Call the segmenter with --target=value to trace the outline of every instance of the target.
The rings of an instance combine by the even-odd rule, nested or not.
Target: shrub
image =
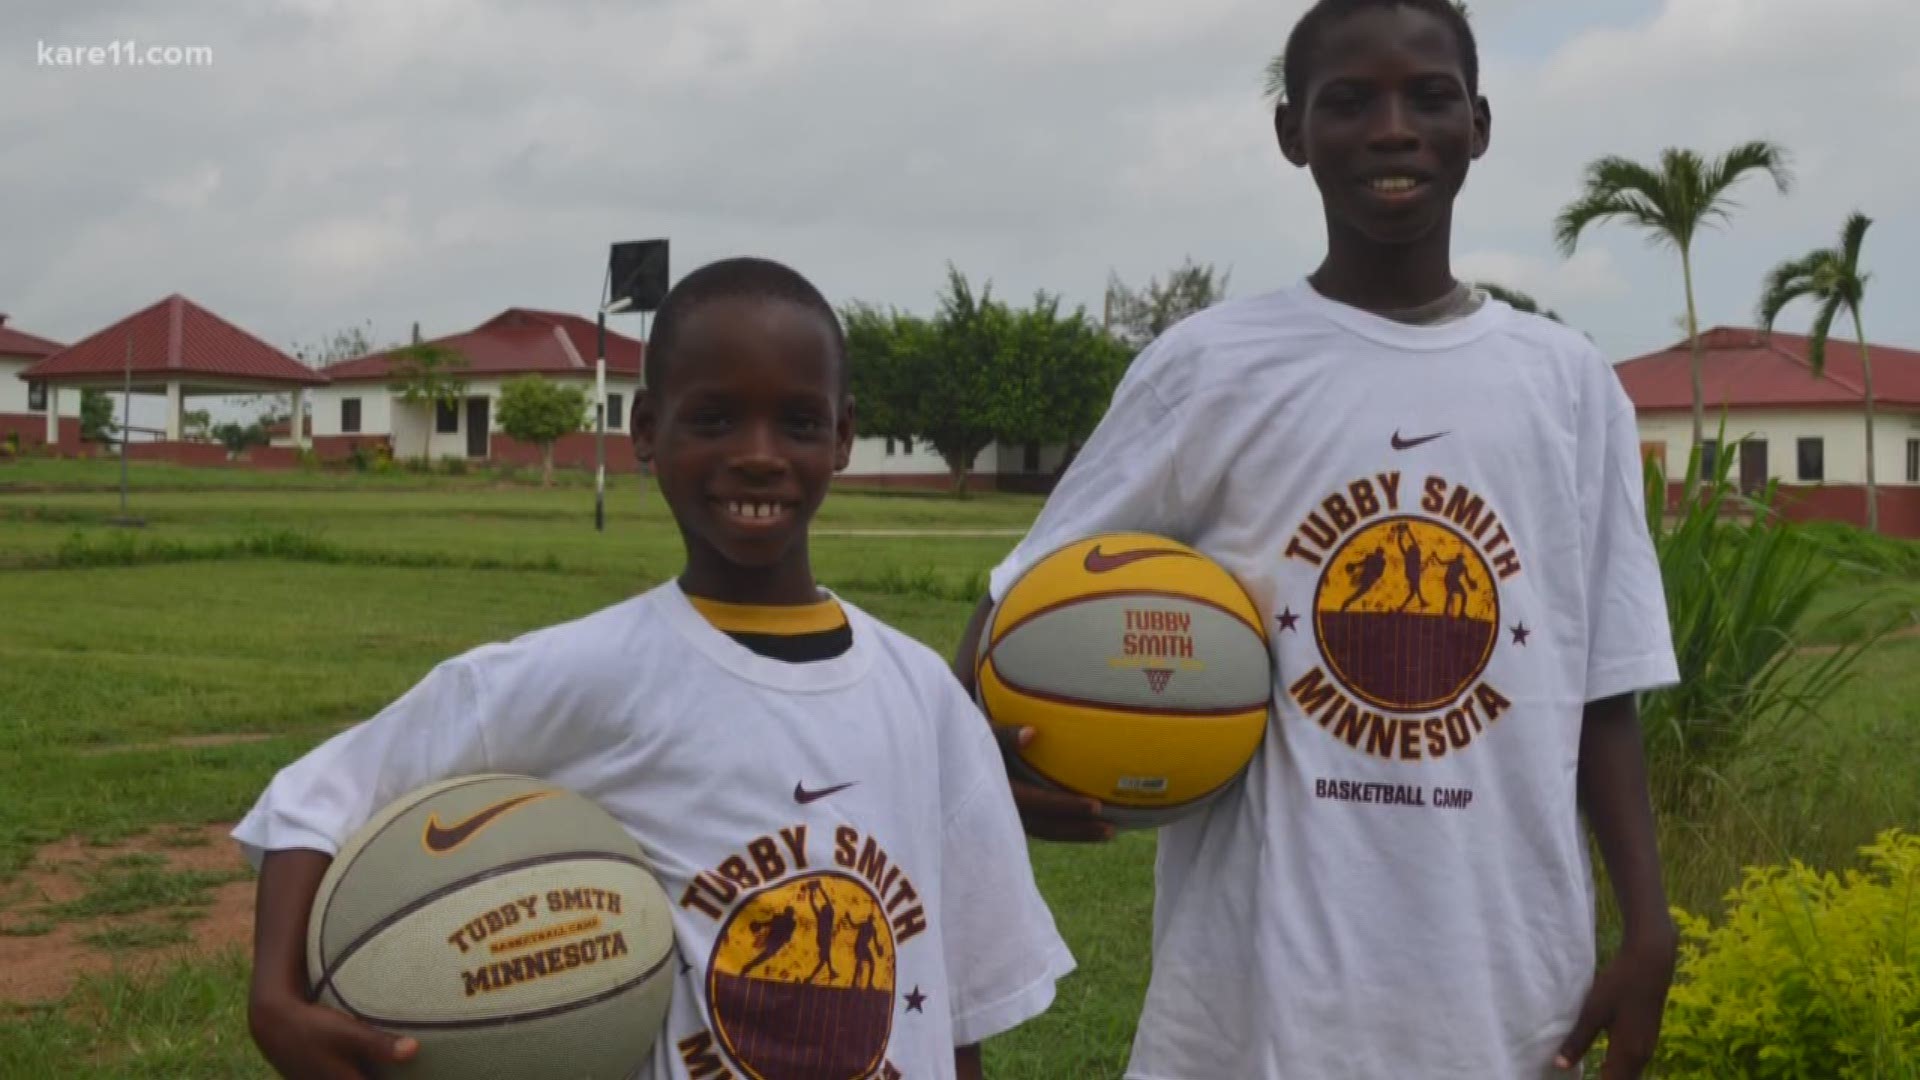
[[[1657,460],[1647,462],[1646,506],[1660,564],[1680,678],[1678,685],[1647,695],[1640,708],[1657,797],[1665,809],[1684,809],[1687,799],[1711,786],[1698,783],[1702,773],[1724,766],[1762,724],[1808,719],[1839,688],[1864,650],[1886,632],[1851,634],[1847,645],[1815,660],[1795,655],[1804,637],[1834,638],[1823,630],[1858,615],[1858,606],[1809,621],[1808,612],[1837,569],[1827,550],[1800,525],[1770,513],[1774,488],[1755,500],[1739,494],[1729,472],[1736,457],[1730,446],[1706,484],[1670,517],[1665,511],[1667,479]],[[1693,491],[1699,463],[1697,452],[1690,459],[1683,491]]]
[[[1731,894],[1725,923],[1719,927],[1677,911],[1685,940],[1665,1015],[1659,1053],[1660,1076],[1680,1080],[1710,1080],[1820,1077],[1835,1080],[1912,1080],[1920,1075],[1920,836],[1891,830],[1863,849],[1868,869],[1839,875],[1817,873],[1801,864],[1749,869],[1743,884]]]
[[[468,473],[468,463],[466,458],[452,455],[444,455],[441,459],[441,472],[451,476],[462,476]]]

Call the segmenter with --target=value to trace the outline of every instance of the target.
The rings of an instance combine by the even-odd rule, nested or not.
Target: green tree
[[[182,414],[182,429],[185,436],[191,440],[209,436],[212,421],[210,411],[205,409],[185,410]]]
[[[928,347],[932,327],[923,318],[864,303],[856,303],[843,307],[841,314],[846,336],[850,391],[855,401],[856,432],[861,436],[909,440],[920,433],[914,428],[916,390],[906,376],[911,373],[912,359],[905,354]]]
[[[502,429],[513,438],[539,446],[542,454],[542,486],[551,484],[553,446],[560,437],[583,429],[587,423],[587,411],[590,405],[589,397],[584,387],[554,382],[536,375],[529,375],[506,382],[500,395],[498,414]]]
[[[949,267],[948,288],[924,342],[907,341],[898,355],[903,362],[896,372],[901,384],[916,388],[911,426],[942,456],[950,471],[956,496],[966,497],[968,475],[979,453],[1005,429],[1006,406],[1010,393],[1004,346],[1010,336],[1012,317],[1005,305],[992,299],[990,284],[977,295],[959,270]]]
[[[1518,290],[1510,289],[1494,283],[1479,281],[1472,284],[1494,298],[1508,304],[1518,311],[1540,315],[1556,322],[1564,322],[1556,312],[1544,308],[1531,296]]]
[[[266,445],[271,441],[264,425],[258,421],[245,425],[234,422],[224,422],[211,427],[211,435],[226,448],[230,455],[239,455],[252,446]]]
[[[1221,273],[1211,264],[1196,264],[1189,258],[1162,282],[1158,277],[1151,279],[1146,287],[1136,292],[1130,289],[1116,276],[1111,277],[1107,288],[1105,321],[1107,328],[1136,353],[1179,321],[1224,299],[1230,275]]]
[[[1860,271],[1861,249],[1873,220],[1856,211],[1846,220],[1838,246],[1818,249],[1800,258],[1780,263],[1767,277],[1758,307],[1759,322],[1769,334],[1784,308],[1805,297],[1818,304],[1810,336],[1808,359],[1814,378],[1824,373],[1828,337],[1835,319],[1844,313],[1852,318],[1862,366],[1865,400],[1866,478],[1869,531],[1878,532],[1879,523],[1875,458],[1875,397],[1870,352],[1864,332],[1861,309],[1870,275]]]
[[[1584,232],[1597,223],[1618,220],[1641,229],[1652,243],[1674,247],[1680,255],[1686,296],[1687,332],[1691,348],[1693,450],[1698,451],[1703,440],[1704,408],[1697,308],[1695,301],[1692,256],[1695,238],[1702,227],[1729,218],[1734,205],[1729,193],[1749,173],[1764,172],[1770,175],[1783,195],[1792,185],[1786,150],[1766,141],[1751,141],[1709,161],[1691,149],[1665,149],[1656,169],[1622,157],[1608,156],[1592,162],[1586,170],[1583,193],[1560,212],[1555,223],[1555,239],[1563,256],[1571,256]]]
[[[1000,356],[1013,392],[1003,406],[999,438],[1010,443],[1065,444],[1070,457],[1098,423],[1133,351],[1090,321],[1082,308],[1063,317],[1059,312],[1059,297],[1038,293],[1032,306],[1015,313]]]
[[[114,410],[113,401],[105,391],[94,389],[83,389],[81,397],[81,438],[86,441],[100,443],[109,442],[120,429],[113,417]]]
[[[391,354],[394,379],[388,386],[402,404],[412,407],[424,407],[428,415],[423,426],[421,462],[430,461],[430,439],[434,429],[433,410],[441,404],[457,404],[466,392],[466,384],[460,373],[467,368],[467,362],[456,350],[432,344],[416,343],[396,350]]]

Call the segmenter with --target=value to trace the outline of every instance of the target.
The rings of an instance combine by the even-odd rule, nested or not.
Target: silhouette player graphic
[[[1402,557],[1408,593],[1399,610],[1403,611],[1417,602],[1419,608],[1425,610],[1427,606],[1422,589],[1422,580],[1426,563],[1424,553],[1417,538],[1408,525],[1403,522],[1398,526],[1395,535]]]
[[[1355,586],[1355,591],[1342,605],[1340,610],[1344,612],[1369,593],[1384,575],[1386,568],[1386,555],[1384,548],[1376,547],[1363,558],[1347,564],[1346,568]]]
[[[872,989],[875,966],[874,955],[878,929],[874,921],[874,915],[870,912],[863,922],[856,924],[846,917],[842,918],[841,925],[855,932],[854,953],[856,961],[851,985],[858,989],[861,984],[861,971],[865,971],[865,989]]]
[[[755,921],[749,925],[755,934],[755,944],[761,951],[739,971],[742,978],[750,974],[753,970],[771,959],[784,949],[794,934],[797,924],[796,912],[789,904],[782,912],[767,919]]]
[[[824,969],[830,986],[838,976],[832,964],[833,945],[836,929],[836,907],[817,881],[809,883],[808,897],[815,916],[817,949],[819,960],[812,972],[808,976],[805,982],[812,983]]]
[[[1469,590],[1479,588],[1478,584],[1469,572],[1465,554],[1457,553],[1454,558],[1439,564],[1446,567],[1445,582],[1446,595],[1443,605],[1443,613],[1452,614],[1454,597],[1459,597],[1459,617],[1467,617],[1467,607],[1470,597]]]

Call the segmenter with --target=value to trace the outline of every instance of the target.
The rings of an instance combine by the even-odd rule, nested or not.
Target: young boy
[[[385,803],[429,781],[485,771],[543,776],[599,802],[637,837],[672,900],[682,972],[645,1079],[730,1075],[763,1077],[979,1077],[978,1043],[1042,1012],[1073,963],[1036,888],[993,736],[938,655],[817,586],[808,559],[808,524],[850,452],[853,427],[842,332],[830,306],[802,276],[776,263],[742,258],[709,265],[677,284],[657,314],[632,427],[638,456],[649,463],[685,541],[686,564],[679,578],[587,617],[449,659],[374,718],[332,739],[280,773],[234,834],[261,869],[250,1018],[255,1041],[285,1076],[348,1077],[359,1063],[403,1060],[425,1052],[406,1032],[381,1033],[307,1001],[304,941],[308,910],[332,851]],[[710,964],[726,975],[791,982],[813,965],[812,987],[841,987],[861,1007],[877,988],[892,1001],[888,1025],[851,1012],[839,1028],[707,995]],[[756,872],[752,844],[778,836],[781,870]],[[731,928],[768,956],[715,949]],[[858,859],[889,869],[861,877]],[[837,946],[855,959],[831,964]]]
[[[1287,92],[1274,121],[1285,159],[1310,171],[1322,197],[1329,247],[1309,279],[1267,295],[1221,304],[1173,328],[1134,361],[1104,417],[1025,538],[996,570],[955,663],[966,675],[990,602],[1049,550],[1102,530],[1147,530],[1194,544],[1233,571],[1269,617],[1277,666],[1274,722],[1242,785],[1159,835],[1152,975],[1127,1075],[1135,1080],[1396,1078],[1500,1080],[1566,1075],[1602,1029],[1610,1032],[1607,1078],[1637,1077],[1652,1049],[1676,950],[1658,866],[1633,693],[1676,680],[1661,580],[1643,515],[1635,415],[1607,361],[1579,335],[1490,300],[1455,281],[1450,266],[1452,203],[1490,139],[1472,32],[1449,0],[1322,0],[1297,24],[1285,56]],[[1095,804],[1019,784],[1014,789],[1030,834],[1056,840],[1108,836]],[[1626,918],[1620,956],[1595,978],[1594,907],[1580,810],[1585,810]]]

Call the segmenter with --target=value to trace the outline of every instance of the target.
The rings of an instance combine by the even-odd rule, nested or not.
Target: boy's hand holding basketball
[[[308,1001],[306,993],[305,940],[308,912],[331,858],[312,850],[287,850],[267,853],[261,868],[256,906],[255,961],[249,997],[249,1030],[258,1048],[279,1074],[292,1080],[362,1080],[372,1064],[405,1062],[418,1052],[417,1041],[381,1032],[341,1012]]]
[[[417,1041],[379,1031],[333,1009],[308,1002],[287,993],[257,990],[249,1003],[250,1032],[265,1057],[281,1076],[294,1080],[363,1080],[370,1065],[408,1061],[418,1050]]]
[[[1032,837],[1045,840],[1073,842],[1095,842],[1113,839],[1115,827],[1100,816],[1103,807],[1098,800],[1053,790],[1026,782],[1010,774],[1009,783],[1025,831]],[[1035,733],[1032,728],[999,727],[994,729],[1004,757],[1010,758],[1031,741]]]

